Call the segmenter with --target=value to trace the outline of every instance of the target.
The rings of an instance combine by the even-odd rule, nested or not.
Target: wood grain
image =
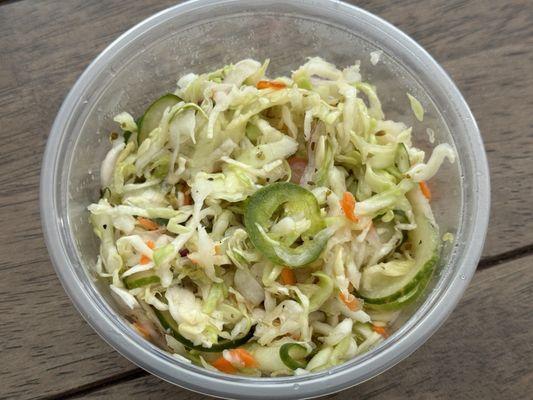
[[[38,190],[41,157],[50,126],[64,96],[88,63],[108,44],[135,23],[176,2],[172,0],[121,1],[47,0],[20,0],[0,3],[0,185],[0,216],[4,229],[0,230],[0,309],[2,316],[0,327],[0,398],[32,398],[55,394],[137,369],[101,340],[79,316],[64,293],[49,262],[42,236],[39,219]],[[426,1],[400,0],[392,8],[387,0],[354,2],[387,19],[411,35],[423,45],[445,66],[464,93],[477,118],[487,147],[493,182],[492,222],[484,255],[492,256],[532,244],[533,214],[531,171],[533,167],[533,99],[533,2],[526,0],[495,2],[487,0],[459,1],[430,0]],[[501,308],[502,315],[513,310]]]
[[[460,82],[460,87],[475,116],[483,137],[489,162],[492,190],[491,219],[484,252],[484,256],[493,256],[502,252],[532,244],[533,216],[533,181],[531,177],[533,166],[533,84],[533,31],[527,42],[480,51],[473,57],[465,57],[449,62],[444,62],[444,66],[456,82]]]
[[[533,391],[533,349],[530,345],[533,341],[533,315],[530,304],[533,300],[533,294],[530,289],[533,284],[533,255],[480,272],[474,278],[464,297],[450,318],[431,339],[407,359],[383,374],[359,386],[326,398],[337,400],[360,399],[487,399],[526,399]],[[178,398],[190,400],[199,400],[207,397],[178,388],[150,375],[138,379],[112,386],[75,398],[88,400],[107,399],[119,399],[126,395],[131,400]]]
[[[533,166],[533,69],[533,1],[527,0],[500,2],[488,0],[470,1],[458,0],[446,1],[434,0],[424,1],[408,0],[395,3],[395,7],[390,7],[390,2],[369,0],[353,2],[383,17],[410,35],[428,50],[436,60],[442,64],[464,95],[478,123],[485,145],[489,161],[492,190],[491,219],[484,252],[484,256],[491,256],[532,244],[530,233],[533,229],[533,201],[533,181],[530,176]]]
[[[56,393],[136,368],[100,339],[74,309],[56,277],[49,260],[42,236],[39,215],[38,190],[41,159],[47,135],[61,101],[78,76],[90,61],[111,41],[131,26],[153,13],[176,2],[146,1],[138,2],[136,8],[121,2],[108,2],[103,6],[98,2],[41,1],[37,4],[28,0],[0,5],[0,132],[2,143],[0,150],[0,218],[4,227],[0,232],[0,311],[2,315],[0,327],[0,398],[33,398]]]

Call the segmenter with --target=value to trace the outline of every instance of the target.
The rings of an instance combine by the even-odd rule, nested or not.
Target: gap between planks
[[[483,257],[478,264],[476,271],[487,269],[505,262],[513,261],[533,254],[533,244],[524,246],[499,254],[492,256]]]
[[[21,1],[24,1],[22,0],[0,0],[0,6],[7,5]]]
[[[126,372],[113,375],[109,377],[86,384],[79,387],[67,390],[60,393],[39,398],[39,400],[50,400],[69,399],[87,394],[98,390],[107,387],[130,381],[149,375],[148,372],[140,368],[136,368]],[[519,248],[496,255],[482,258],[478,264],[476,271],[485,270],[503,263],[513,261],[533,254],[533,243]]]
[[[130,381],[149,375],[148,372],[140,368],[135,368],[135,369],[121,373],[109,376],[109,377],[92,382],[81,386],[77,388],[70,389],[56,394],[37,398],[40,400],[54,400],[59,399],[63,400],[84,395],[103,388]]]

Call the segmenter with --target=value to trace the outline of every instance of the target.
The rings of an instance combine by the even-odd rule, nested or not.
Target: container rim
[[[416,313],[390,338],[377,348],[357,358],[357,362],[350,362],[322,373],[291,377],[263,378],[234,377],[186,365],[142,339],[116,317],[99,294],[83,285],[76,270],[82,262],[73,258],[69,248],[71,239],[65,232],[68,221],[59,217],[57,211],[61,206],[60,182],[63,177],[58,169],[61,164],[61,153],[69,133],[67,127],[80,98],[95,76],[106,68],[117,52],[155,26],[176,15],[190,12],[217,4],[236,4],[240,0],[193,0],[166,9],[139,23],[111,43],[86,69],[74,85],[65,99],[52,126],[43,159],[40,186],[40,202],[42,226],[46,244],[56,272],[65,290],[80,313],[105,341],[134,363],[165,380],[194,391],[219,397],[261,399],[281,396],[286,399],[315,397],[338,391],[363,382],[390,368],[413,352],[436,331],[455,307],[472,277],[481,254],[488,224],[490,200],[490,186],[487,160],[476,122],[463,97],[448,75],[428,53],[411,38],[384,20],[360,8],[334,0],[294,0],[283,2],[303,11],[313,7],[329,11],[342,12],[361,22],[375,25],[383,34],[391,37],[425,65],[439,83],[442,90],[451,95],[449,101],[455,105],[454,110],[465,123],[471,146],[477,150],[470,155],[478,172],[476,181],[471,183],[475,194],[468,226],[464,228],[470,240],[465,244],[459,264],[448,281],[448,285],[429,297]]]

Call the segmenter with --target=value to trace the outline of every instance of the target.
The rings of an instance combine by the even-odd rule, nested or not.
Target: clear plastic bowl
[[[433,58],[411,39],[393,26],[363,10],[339,2],[326,0],[260,1],[225,0],[221,1],[198,0],[171,7],[142,22],[121,36],[99,55],[78,80],[63,103],[51,131],[44,158],[41,181],[41,210],[45,237],[50,255],[63,286],[82,315],[107,342],[137,365],[170,382],[195,391],[221,397],[256,399],[277,398],[307,398],[331,393],[363,382],[391,367],[414,351],[441,325],[458,302],[474,272],[481,253],[489,217],[489,174],[483,146],[477,126],[467,105],[454,84]],[[254,378],[225,375],[186,364],[146,341],[132,330],[106,288],[93,278],[89,271],[98,254],[98,243],[88,222],[87,206],[99,198],[99,165],[109,147],[108,133],[116,127],[111,118],[124,109],[138,115],[152,99],[174,88],[177,77],[189,71],[207,71],[244,58],[271,59],[270,75],[287,74],[315,54],[342,67],[360,60],[364,79],[377,85],[387,117],[413,124],[415,143],[426,150],[443,141],[455,145],[459,162],[445,165],[432,181],[434,211],[443,232],[453,232],[455,243],[444,248],[441,262],[424,299],[403,312],[390,337],[374,350],[327,371],[296,377]],[[426,111],[424,122],[419,124],[412,116],[406,92],[410,92],[420,100]],[[382,50],[380,62],[374,67],[370,62],[370,51]],[[426,127],[435,130],[435,145],[429,143]]]

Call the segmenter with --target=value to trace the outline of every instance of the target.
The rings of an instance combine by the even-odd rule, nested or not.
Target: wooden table
[[[489,158],[492,181],[492,216],[483,257],[476,274],[462,301],[444,326],[412,356],[382,375],[355,388],[330,397],[338,399],[365,398],[402,399],[532,399],[533,387],[533,266],[533,117],[533,2],[529,0],[496,1],[492,0],[400,0],[393,7],[389,0],[367,0],[354,2],[388,20],[416,39],[444,66],[465,96],[477,118]],[[203,397],[158,380],[129,362],[104,343],[83,320],[71,304],[54,273],[45,248],[41,231],[38,203],[39,173],[44,146],[52,121],[66,93],[89,62],[122,32],[153,13],[173,4],[176,0],[99,1],[77,0],[20,0],[0,2],[0,216],[2,227],[0,231],[0,397],[8,399],[110,398],[149,399],[169,398],[198,399]]]

